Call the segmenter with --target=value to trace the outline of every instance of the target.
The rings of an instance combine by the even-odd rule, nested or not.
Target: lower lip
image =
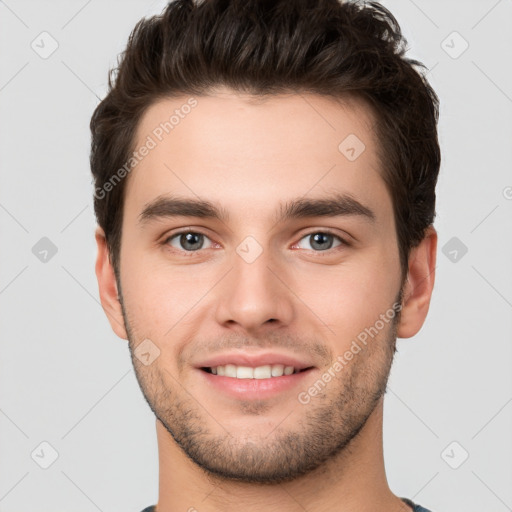
[[[313,368],[294,374],[268,378],[264,379],[241,379],[216,375],[200,369],[198,370],[209,386],[226,394],[238,399],[264,399],[292,389],[303,383],[304,379],[315,369]]]

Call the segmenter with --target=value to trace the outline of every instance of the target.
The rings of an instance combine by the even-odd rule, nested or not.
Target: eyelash
[[[331,235],[336,238],[341,242],[338,246],[322,251],[316,251],[312,249],[304,249],[310,251],[321,257],[325,254],[331,255],[330,254],[337,249],[341,249],[345,247],[350,247],[351,244],[334,232],[328,229],[324,229],[320,230],[313,230],[303,235],[294,245],[296,245],[302,240],[307,237],[318,233]],[[175,249],[169,245],[169,241],[183,234],[199,234],[209,239],[208,235],[199,230],[194,230],[186,229],[177,232],[165,238],[162,244],[172,252],[177,252],[184,254],[188,257],[193,256],[204,249],[200,249],[195,251],[188,251],[181,249]]]

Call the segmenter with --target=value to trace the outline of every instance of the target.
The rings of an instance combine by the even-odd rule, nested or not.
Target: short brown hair
[[[364,100],[374,113],[376,137],[383,179],[392,198],[403,278],[407,274],[409,253],[424,237],[435,216],[435,190],[441,159],[437,133],[439,100],[427,80],[422,63],[405,57],[407,42],[394,15],[377,2],[363,3],[335,0],[175,0],[170,2],[160,15],[140,20],[135,27],[116,69],[110,71],[108,93],[94,111],[90,125],[92,136],[90,161],[96,189],[94,204],[97,221],[105,232],[111,260],[118,277],[125,179],[113,186],[105,187],[118,170],[124,166],[134,149],[137,124],[146,110],[159,99],[186,94],[205,95],[220,86],[261,97],[283,93],[309,92],[340,99],[354,96]]]

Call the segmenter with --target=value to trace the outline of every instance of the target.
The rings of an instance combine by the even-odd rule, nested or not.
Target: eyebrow
[[[279,209],[275,219],[276,223],[291,219],[318,217],[358,216],[369,222],[374,223],[377,215],[368,207],[361,203],[351,195],[346,193],[336,193],[326,197],[306,199],[298,198],[279,205]],[[224,222],[229,222],[229,214],[226,209],[209,201],[201,199],[184,198],[166,195],[159,197],[147,204],[139,216],[139,223],[143,224],[152,221],[179,216],[215,219]]]

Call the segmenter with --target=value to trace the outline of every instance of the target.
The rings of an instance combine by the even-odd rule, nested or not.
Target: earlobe
[[[427,230],[425,236],[418,246],[412,249],[409,258],[409,267],[407,279],[404,286],[402,307],[400,320],[397,333],[397,337],[402,338],[408,338],[414,336],[421,328],[426,318],[428,312],[435,279],[436,258],[437,250],[437,233],[432,225]]]
[[[114,270],[110,260],[105,234],[102,228],[98,227],[95,233],[95,237],[97,245],[97,256],[95,270],[98,282],[99,292],[101,303],[113,330],[121,339],[128,339],[126,331],[120,302],[118,297],[118,293]]]

